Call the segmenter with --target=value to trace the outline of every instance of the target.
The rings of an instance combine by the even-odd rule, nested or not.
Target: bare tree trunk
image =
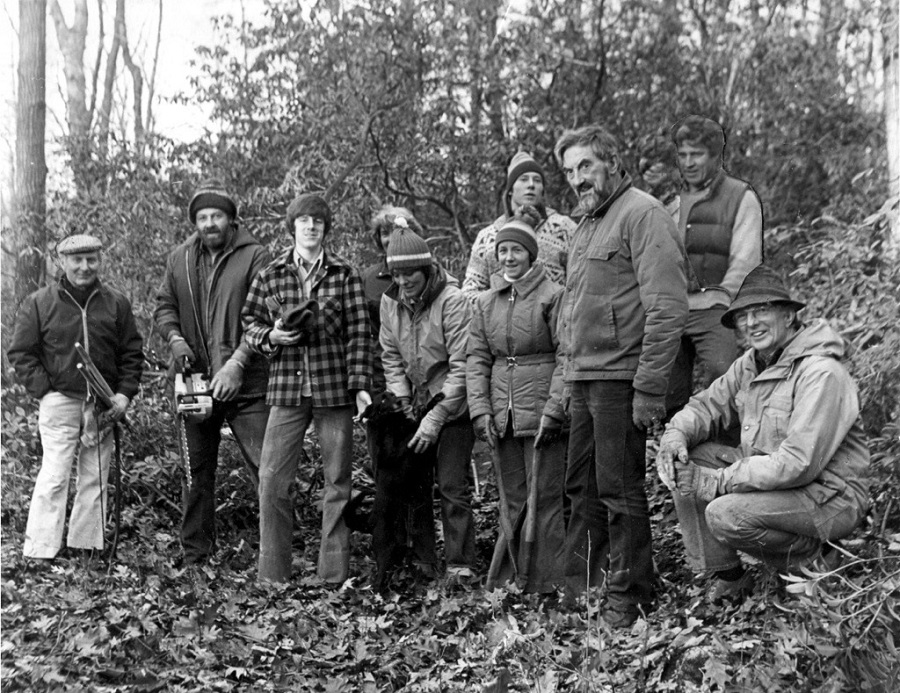
[[[91,118],[87,106],[84,57],[88,23],[87,0],[75,0],[75,15],[71,27],[67,25],[58,0],[51,0],[49,7],[55,28],[58,42],[64,61],[64,71],[66,83],[66,105],[68,132],[67,141],[67,150],[71,159],[71,166],[77,188],[80,193],[86,192],[89,177],[88,168],[90,156],[90,125]]]
[[[161,32],[163,17],[163,0],[158,0],[159,10],[157,32],[153,61],[153,65],[148,87],[148,101],[146,118],[145,123],[145,131],[152,133],[154,128],[153,104],[155,93],[155,88],[159,54],[159,50],[161,43]]]
[[[900,211],[897,207],[897,200],[900,196],[900,45],[898,11],[896,0],[884,0],[884,18],[882,24],[885,103],[885,116],[888,157],[889,189],[891,198],[895,200],[892,222],[892,230],[893,248],[896,254],[900,255]]]
[[[120,36],[118,31],[114,30],[112,43],[107,60],[104,82],[103,97],[99,114],[98,125],[98,153],[103,161],[107,158],[114,85],[115,81],[117,60],[120,47]],[[124,4],[117,0],[116,15],[114,21],[114,27],[118,25],[120,12],[124,19]]]
[[[143,90],[143,77],[140,67],[133,61],[127,37],[127,30],[125,20],[125,0],[117,0],[117,5],[115,23],[115,34],[120,44],[124,63],[131,75],[133,83],[133,109],[135,145],[137,151],[142,151],[144,138],[144,125],[142,108]]]
[[[16,181],[15,196],[16,304],[41,285],[44,274],[44,259],[46,247],[46,231],[45,227],[46,207],[45,189],[47,172],[44,145],[46,110],[46,0],[19,0],[20,33],[19,40],[18,97],[16,108]]]

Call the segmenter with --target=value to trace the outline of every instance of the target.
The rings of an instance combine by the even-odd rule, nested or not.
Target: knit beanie
[[[429,248],[424,239],[406,226],[405,219],[397,218],[395,222],[395,229],[390,237],[386,257],[387,265],[389,270],[400,269],[415,269],[430,268],[433,261],[433,257]]]
[[[325,199],[320,195],[313,193],[308,193],[300,195],[292,201],[288,207],[286,219],[287,227],[290,233],[294,233],[294,222],[301,216],[309,216],[323,219],[325,224],[324,235],[327,235],[330,230],[332,218],[331,211]]]
[[[508,214],[512,215],[511,203],[510,198],[513,185],[519,177],[528,172],[533,172],[538,173],[544,180],[546,177],[544,171],[530,153],[522,151],[514,155],[508,166],[506,186],[504,197],[504,203],[507,210]]]
[[[237,205],[231,196],[227,192],[224,184],[219,178],[208,178],[201,181],[189,203],[189,219],[192,224],[196,224],[196,216],[199,210],[209,208],[220,209],[233,220],[237,217]]]
[[[495,241],[495,257],[497,256],[500,243],[504,241],[514,241],[522,245],[528,251],[532,264],[538,256],[538,246],[536,237],[533,228],[523,220],[515,218],[506,222],[497,234]]]

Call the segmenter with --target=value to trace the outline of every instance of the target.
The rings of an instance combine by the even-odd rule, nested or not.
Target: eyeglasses
[[[761,321],[771,319],[776,313],[776,309],[774,305],[770,304],[765,304],[749,308],[739,311],[734,317],[735,324],[739,327],[744,327],[749,321],[752,315],[756,321]]]

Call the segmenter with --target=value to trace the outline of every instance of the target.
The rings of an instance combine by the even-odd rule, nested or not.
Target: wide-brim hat
[[[774,303],[784,305],[798,311],[804,308],[806,304],[796,300],[791,297],[780,275],[772,268],[761,264],[752,270],[745,278],[735,298],[725,313],[721,316],[721,323],[726,327],[731,329],[735,327],[735,313],[752,306]]]

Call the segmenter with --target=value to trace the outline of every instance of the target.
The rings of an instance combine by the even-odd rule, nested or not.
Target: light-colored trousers
[[[41,398],[39,412],[39,431],[43,449],[42,463],[35,484],[26,527],[23,556],[37,558],[54,558],[61,548],[72,465],[81,440],[77,458],[76,492],[69,522],[67,541],[69,547],[87,549],[103,549],[104,543],[105,513],[107,509],[107,483],[113,439],[109,428],[98,443],[98,433],[92,403],[53,391]]]

